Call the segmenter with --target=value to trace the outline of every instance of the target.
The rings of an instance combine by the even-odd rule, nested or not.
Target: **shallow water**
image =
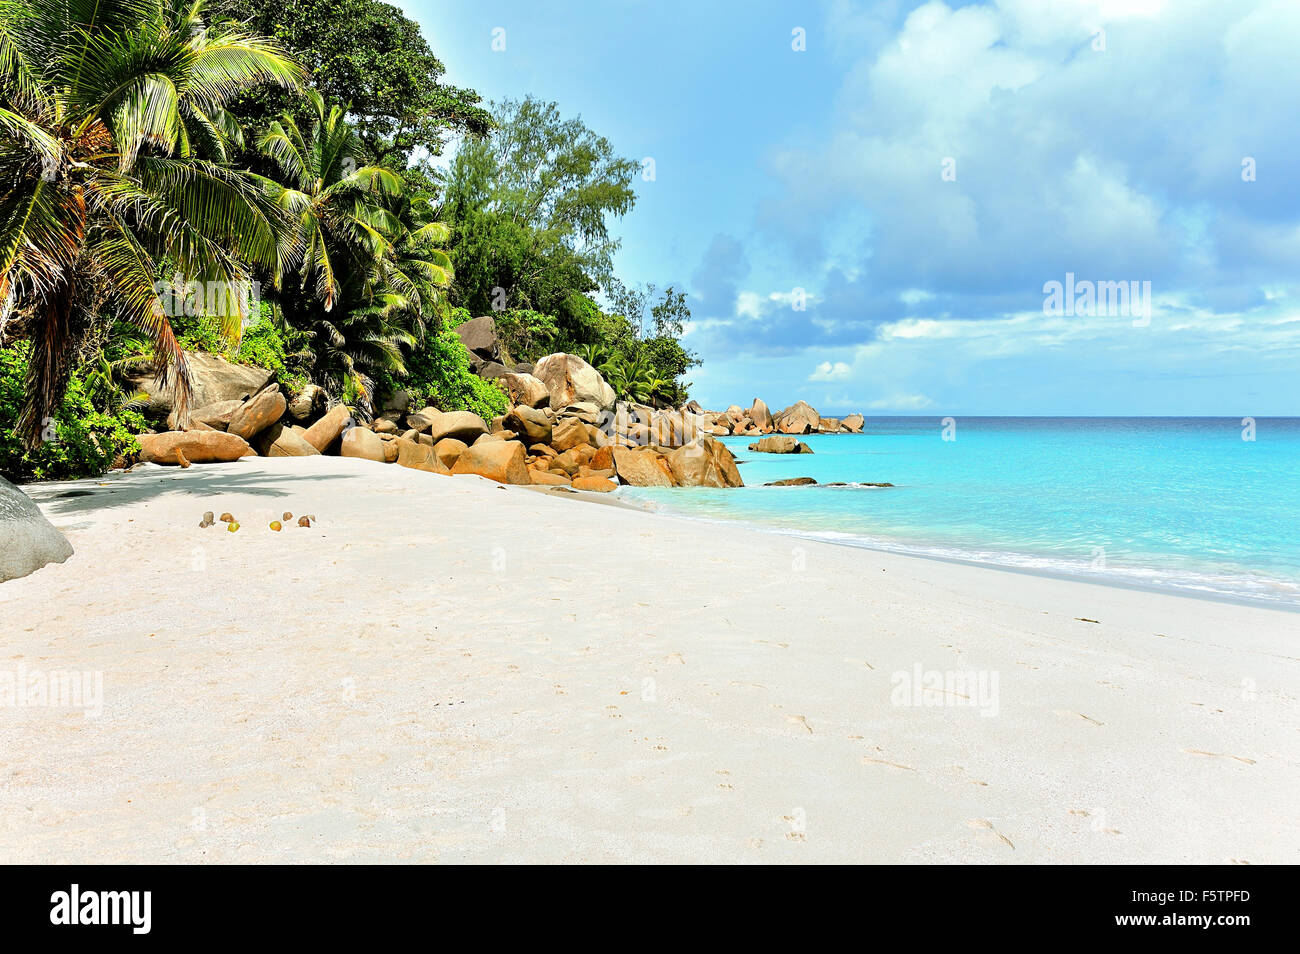
[[[959,418],[947,441],[940,418],[871,418],[863,435],[810,435],[803,438],[815,451],[813,455],[767,455],[747,451],[753,438],[724,438],[738,459],[747,487],[737,490],[624,488],[623,494],[669,511],[702,518],[734,520],[864,546],[1300,605],[1300,418],[1258,418],[1253,440],[1244,440],[1240,418]],[[762,487],[769,480],[807,476],[820,482],[812,487]],[[890,482],[897,486],[883,489],[854,486],[866,482]]]

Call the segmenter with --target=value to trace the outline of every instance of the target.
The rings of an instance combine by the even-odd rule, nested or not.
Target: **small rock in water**
[[[281,531],[282,525],[280,521],[273,520],[269,525],[271,530],[277,532]]]
[[[818,484],[815,479],[808,477],[799,477],[797,478],[789,478],[771,482],[765,483],[764,486],[804,486]]]
[[[224,512],[219,519],[223,522],[230,523],[234,521],[233,515],[228,512]]]

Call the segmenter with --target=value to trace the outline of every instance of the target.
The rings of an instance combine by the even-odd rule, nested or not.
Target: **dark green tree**
[[[492,119],[476,92],[444,83],[445,66],[432,52],[417,23],[392,5],[374,0],[221,0],[223,14],[246,23],[253,32],[273,38],[310,71],[312,85],[328,99],[345,105],[372,162],[404,166],[408,157],[421,149],[437,156],[450,136],[463,133],[481,137],[491,129]],[[256,121],[276,116],[291,104],[288,100],[263,96],[243,102],[244,114]]]

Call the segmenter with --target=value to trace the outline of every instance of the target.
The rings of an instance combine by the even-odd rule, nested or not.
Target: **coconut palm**
[[[670,382],[654,375],[652,366],[644,354],[638,351],[631,356],[623,355],[614,356],[598,368],[619,397],[645,403],[652,402],[662,396]]]
[[[451,231],[440,222],[411,222],[399,211],[393,220],[383,224],[382,243],[368,262],[353,262],[354,267],[341,278],[337,307],[311,316],[316,381],[345,394],[364,416],[372,404],[374,376],[381,370],[399,375],[406,373],[406,355],[422,341],[437,313],[436,307],[452,279],[451,263],[441,247]]]
[[[358,166],[363,146],[355,129],[346,121],[343,106],[327,104],[317,90],[306,90],[306,101],[313,114],[312,125],[305,136],[293,115],[285,114],[258,137],[257,148],[277,165],[279,174],[275,192],[277,205],[293,217],[304,253],[299,278],[304,289],[311,288],[326,312],[332,309],[339,297],[348,255],[364,263],[386,253],[389,244],[384,234],[395,226],[380,198],[400,192],[401,180],[392,170],[372,165]]]
[[[450,237],[448,226],[436,221],[428,202],[405,195],[401,178],[385,167],[359,164],[365,151],[342,106],[329,105],[318,93],[309,90],[305,98],[314,117],[305,135],[294,116],[284,115],[257,138],[258,149],[277,166],[278,183],[268,182],[279,206],[295,219],[298,241],[305,251],[298,277],[300,295],[286,294],[286,310],[295,324],[310,330],[314,380],[346,396],[363,416],[371,404],[375,376],[381,372],[405,373],[405,354],[421,340],[452,277],[451,261],[442,247]]]
[[[282,217],[255,179],[197,156],[219,154],[218,143],[231,137],[230,119],[223,107],[232,97],[264,81],[294,87],[304,78],[301,70],[268,41],[235,30],[204,27],[202,1],[182,4],[165,0],[0,0],[0,325],[18,320],[33,349],[20,431],[31,446],[39,442],[40,424],[60,402],[81,334],[102,315],[111,314],[145,332],[153,342],[161,378],[175,381],[177,407],[184,413],[190,390],[188,368],[156,289],[160,271],[229,291],[222,317],[227,333],[237,335],[244,306],[235,290],[246,287],[250,264],[277,275],[288,247],[281,241]]]

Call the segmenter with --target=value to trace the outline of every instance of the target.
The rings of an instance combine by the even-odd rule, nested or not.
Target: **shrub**
[[[505,412],[508,406],[507,396],[497,384],[480,378],[470,370],[470,354],[454,331],[447,330],[437,334],[429,334],[405,361],[407,370],[405,375],[385,374],[381,388],[388,393],[404,388],[411,393],[417,404],[428,404],[444,410],[471,410],[487,421]]]
[[[182,347],[189,351],[201,351],[222,356],[236,364],[255,365],[273,372],[275,379],[288,394],[301,389],[309,380],[299,353],[310,335],[276,322],[270,305],[262,301],[258,316],[245,327],[238,348],[232,351],[231,343],[222,335],[218,319],[202,316],[173,318],[172,323]]]
[[[139,413],[125,408],[98,407],[92,398],[86,369],[80,369],[73,375],[57,412],[42,431],[46,441],[38,448],[27,452],[15,432],[22,401],[30,348],[28,342],[20,342],[0,349],[0,474],[13,481],[69,479],[103,475],[118,456],[129,457],[139,451],[134,435],[146,429],[145,421]]]

